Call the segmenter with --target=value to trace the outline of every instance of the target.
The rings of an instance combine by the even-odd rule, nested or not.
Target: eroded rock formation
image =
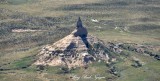
[[[74,32],[73,30],[73,33],[75,37],[79,36],[83,38],[83,37],[87,37],[88,32],[86,28],[84,27],[83,26],[82,22],[80,18],[80,16],[77,22],[77,28],[76,28]]]
[[[58,41],[51,45],[48,45],[42,48],[41,52],[38,55],[39,59],[33,64],[39,65],[43,65],[58,66],[65,65],[63,66],[68,66],[69,68],[74,67],[84,66],[89,63],[91,63],[98,60],[102,60],[106,62],[108,62],[109,57],[105,50],[105,47],[103,41],[102,41],[97,38],[90,35],[88,35],[87,29],[83,27],[81,19],[79,18],[77,22],[77,28],[69,35]]]

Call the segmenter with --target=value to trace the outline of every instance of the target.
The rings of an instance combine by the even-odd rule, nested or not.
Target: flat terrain
[[[114,65],[118,71],[120,77],[111,74],[107,71],[111,68],[106,66],[103,62],[91,64],[89,68],[85,70],[84,68],[77,68],[69,73],[65,74],[57,67],[45,67],[45,70],[39,71],[32,63],[34,62],[39,51],[44,45],[53,43],[67,35],[70,34],[75,27],[77,19],[80,16],[85,26],[88,30],[90,34],[95,36],[107,43],[108,42],[130,43],[134,43],[144,45],[148,45],[154,47],[154,52],[160,55],[160,1],[158,0],[1,0],[0,3],[0,80],[3,81],[69,81],[76,80],[69,77],[76,75],[81,77],[78,81],[160,81],[160,61],[156,60],[149,56],[134,52],[126,50],[127,57],[123,56],[123,55],[119,57],[124,59],[115,63]],[[145,64],[139,68],[132,67],[133,62],[133,58],[137,58]],[[26,32],[13,32],[13,30],[35,30],[34,32],[30,31]],[[104,79],[94,79],[97,74],[106,78]],[[86,75],[91,76],[92,74],[92,79],[85,79],[84,76]]]

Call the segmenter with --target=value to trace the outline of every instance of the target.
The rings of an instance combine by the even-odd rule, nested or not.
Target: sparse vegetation
[[[62,38],[71,32],[74,28],[77,17],[81,16],[85,26],[88,29],[89,33],[97,37],[105,42],[112,42],[133,43],[150,46],[151,45],[152,47],[160,45],[160,26],[159,21],[160,17],[159,12],[160,12],[159,8],[160,0],[123,0],[119,1],[113,0],[69,0],[65,1],[59,0],[1,0],[0,3],[0,81],[48,81],[46,80],[54,81],[69,81],[74,80],[69,78],[71,73],[81,76],[84,75],[93,75],[93,76],[97,74],[104,75],[107,80],[116,81],[156,81],[160,80],[159,76],[160,74],[160,62],[159,49],[158,52],[151,51],[147,49],[144,54],[136,52],[135,47],[131,45],[126,44],[121,47],[125,50],[119,54],[113,53],[110,49],[106,48],[106,53],[113,57],[118,59],[118,62],[112,63],[106,67],[106,64],[102,62],[98,63],[94,63],[93,65],[89,65],[87,69],[81,68],[71,70],[70,72],[64,75],[58,74],[57,73],[63,71],[57,67],[44,67],[42,72],[40,74],[37,70],[36,66],[32,65],[35,56],[39,51],[43,45],[50,44]],[[44,30],[46,31],[36,32],[13,33],[11,29],[25,29]],[[146,64],[141,66],[141,62],[135,61],[132,60],[132,57],[137,57]],[[109,70],[116,75],[110,74],[110,72],[106,72],[106,70]],[[100,22],[94,22],[90,19],[95,19]],[[64,72],[68,72],[68,69],[64,68]],[[90,81],[85,79],[81,79],[81,81]],[[138,67],[140,66],[140,68],[135,68],[130,65]],[[121,76],[117,78],[115,75]],[[114,65],[117,68],[113,68]],[[101,81],[105,81],[103,78]],[[117,31],[116,27],[119,28]]]
[[[136,68],[141,67],[142,67],[142,63],[141,65],[140,61],[134,61],[134,64],[131,65]]]

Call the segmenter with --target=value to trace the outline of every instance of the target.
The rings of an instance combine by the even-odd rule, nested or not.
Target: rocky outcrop
[[[88,32],[86,28],[84,26],[83,28],[82,22],[80,18],[80,16],[77,22],[77,26],[76,30],[71,33],[75,34],[73,35],[77,37],[78,36],[83,37],[87,37]]]
[[[41,52],[37,55],[39,57],[37,61],[33,64],[39,65],[43,65],[58,66],[68,66],[69,68],[74,67],[84,66],[88,64],[98,60],[102,60],[106,62],[108,62],[109,58],[107,53],[105,51],[104,46],[105,48],[105,43],[104,45],[103,41],[102,41],[95,37],[90,35],[88,35],[86,28],[84,28],[80,19],[79,17],[77,24],[77,27],[71,34],[56,42],[51,45],[46,45],[46,46],[42,48]],[[103,48],[101,48],[102,46]]]
[[[87,48],[85,43],[84,43],[82,38],[78,36],[79,37],[76,37],[72,34],[71,34],[51,45],[48,45],[42,48],[41,52],[38,55],[39,59],[34,63],[37,65],[48,65],[52,66],[67,65],[68,67],[83,66],[87,64],[97,60],[100,59],[106,62],[108,62],[109,56],[108,58],[108,54],[104,52],[105,51],[101,49],[101,50],[95,47],[96,44],[100,44],[104,45],[104,43],[95,37],[94,37],[90,35],[86,37],[86,39],[88,42],[88,46]]]

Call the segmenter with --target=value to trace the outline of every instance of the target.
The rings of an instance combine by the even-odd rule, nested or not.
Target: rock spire
[[[83,26],[82,22],[80,17],[79,16],[77,23],[77,27],[76,25],[77,29],[79,28],[82,28]]]
[[[73,33],[75,37],[79,36],[83,38],[86,37],[87,37],[88,32],[86,28],[84,27],[83,26],[82,22],[80,17],[79,16],[77,23],[77,27],[75,31]]]

